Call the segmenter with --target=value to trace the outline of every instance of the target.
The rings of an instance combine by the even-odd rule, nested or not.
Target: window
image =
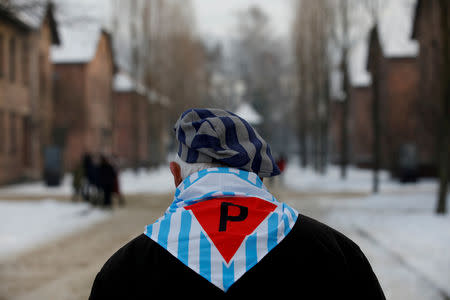
[[[2,111],[0,111],[0,154],[5,152],[5,131],[6,127],[5,120],[5,113]]]
[[[16,77],[16,42],[14,38],[11,38],[9,44],[9,73],[10,81],[13,82],[15,81]]]
[[[28,48],[29,48],[28,40],[25,38],[22,43],[21,59],[21,63],[22,71],[21,69],[23,83],[24,85],[28,85],[29,79],[29,52]]]
[[[4,62],[5,58],[4,47],[4,37],[1,33],[0,35],[0,78],[4,76]]]
[[[10,154],[11,154],[15,155],[17,150],[17,132],[16,127],[17,129],[16,119],[16,115],[13,113],[11,113],[10,116],[9,124],[10,126]]]

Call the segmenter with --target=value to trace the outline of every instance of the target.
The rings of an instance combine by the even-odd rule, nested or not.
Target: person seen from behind
[[[220,109],[190,109],[183,113],[175,125],[175,136],[178,143],[178,154],[170,166],[175,185],[174,199],[162,217],[146,226],[145,232],[122,247],[107,261],[95,278],[89,299],[149,299],[157,295],[165,295],[170,298],[243,299],[268,299],[274,297],[288,299],[385,299],[382,289],[368,261],[358,246],[343,234],[299,212],[294,208],[277,200],[263,184],[263,178],[275,176],[281,173],[271,154],[270,147],[258,133],[245,120],[234,114]]]
[[[98,173],[99,185],[101,190],[103,194],[103,206],[106,208],[112,208],[112,194],[114,190],[116,181],[116,172],[114,168],[109,161],[106,156],[102,155],[100,158],[100,163]]]

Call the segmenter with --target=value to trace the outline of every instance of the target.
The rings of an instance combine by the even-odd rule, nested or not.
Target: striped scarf
[[[196,272],[216,286],[226,292],[232,284],[255,265],[287,236],[297,220],[298,212],[284,203],[278,202],[269,192],[255,173],[232,168],[208,168],[193,174],[184,180],[176,189],[174,201],[161,218],[146,227],[145,234],[160,245],[192,270]]]

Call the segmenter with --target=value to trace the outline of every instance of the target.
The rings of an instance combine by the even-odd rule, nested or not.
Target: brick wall
[[[352,145],[351,147],[353,163],[361,167],[370,165],[372,158],[373,137],[372,106],[373,105],[372,98],[372,90],[371,86],[359,86],[351,88],[351,96],[352,102],[351,113],[352,111],[351,130],[352,137],[351,139]]]
[[[64,164],[66,170],[71,170],[75,165],[86,150],[86,140],[84,133],[87,129],[87,114],[85,102],[85,80],[86,66],[83,64],[56,64],[54,68],[54,105],[53,109],[54,123],[54,142],[64,148]]]
[[[3,20],[0,21],[0,97],[0,183],[6,183],[15,181],[25,177],[29,162],[27,145],[30,137],[27,130],[27,120],[31,114],[30,105],[30,92],[27,77],[29,74],[28,65],[23,64],[28,58],[29,53],[25,50],[30,38],[30,33],[14,26],[14,25]]]
[[[115,92],[113,95],[114,119],[113,142],[113,152],[119,159],[122,166],[131,167],[135,162],[135,152],[134,142],[136,133],[134,123],[135,118],[134,115],[133,98],[136,94],[132,92]]]
[[[112,119],[113,115],[112,106],[112,78],[114,70],[111,51],[107,36],[103,33],[99,40],[96,52],[91,61],[83,63],[76,63],[56,64],[54,75],[55,80],[54,99],[54,139],[64,148],[64,164],[66,170],[72,170],[78,163],[85,152],[112,154]]]
[[[435,167],[437,155],[437,132],[438,124],[442,111],[440,102],[442,89],[440,78],[441,57],[442,47],[440,28],[440,8],[438,0],[421,0],[419,9],[416,13],[414,38],[419,42],[420,49],[418,58],[419,78],[418,102],[417,103],[419,118],[421,125],[419,129],[424,137],[428,137],[428,150],[425,168],[431,173],[436,173]]]
[[[149,112],[150,106],[147,97],[134,92],[113,92],[114,119],[113,134],[113,152],[120,160],[122,166],[132,167],[138,165],[148,165],[149,161],[149,143],[154,142],[149,140]]]

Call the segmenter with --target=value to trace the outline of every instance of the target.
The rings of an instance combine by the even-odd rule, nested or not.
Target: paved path
[[[0,262],[0,300],[29,299],[65,299],[70,300],[87,299],[94,277],[106,260],[118,249],[128,241],[143,232],[144,226],[159,217],[171,202],[171,195],[137,195],[128,197],[127,207],[111,211],[112,216],[105,221],[89,228],[23,254],[18,257],[12,257]],[[347,235],[359,244],[369,259],[389,299],[445,299],[432,285],[417,274],[391,253],[382,248],[371,237],[366,235],[359,229],[351,225],[340,228]],[[331,198],[336,202],[342,198],[361,197],[361,194],[345,193],[336,194],[316,193],[299,193],[284,189],[275,189],[274,195],[281,201],[287,202],[304,214],[327,223],[327,216],[330,212],[330,207],[322,205],[318,199]]]

